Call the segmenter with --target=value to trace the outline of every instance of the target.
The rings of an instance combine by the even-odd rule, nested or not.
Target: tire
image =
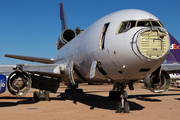
[[[34,96],[34,101],[39,102],[40,100],[40,96],[38,92],[36,92],[38,91],[34,92],[33,98]]]
[[[45,101],[49,101],[49,91],[45,91],[44,93],[45,97]]]
[[[121,102],[117,102],[116,107],[116,111],[117,109],[116,113],[122,113],[122,103]]]
[[[129,102],[125,101],[124,106],[124,113],[129,113],[130,109],[129,104]]]

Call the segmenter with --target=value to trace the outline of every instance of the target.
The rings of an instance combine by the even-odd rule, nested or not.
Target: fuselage
[[[65,64],[68,66],[73,61],[78,71],[86,80],[86,82],[96,81],[97,82],[108,82],[108,80],[118,83],[127,83],[142,79],[153,72],[162,64],[166,57],[169,51],[169,36],[166,30],[161,23],[158,18],[151,14],[142,10],[132,9],[123,10],[112,13],[100,19],[93,24],[60,49],[57,53],[55,57],[56,63],[61,64]],[[93,61],[98,61],[102,69],[106,73],[98,72],[95,76],[97,77],[90,79],[90,69]],[[77,81],[84,82],[83,80],[75,80]]]
[[[180,74],[178,73],[173,73],[175,74],[170,74],[171,81],[172,80],[180,80]]]

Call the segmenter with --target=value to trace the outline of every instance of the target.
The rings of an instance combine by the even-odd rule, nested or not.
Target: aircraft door
[[[105,23],[107,24],[104,24],[101,34],[99,45],[100,49],[103,50],[105,46],[105,39],[107,30],[110,23]]]

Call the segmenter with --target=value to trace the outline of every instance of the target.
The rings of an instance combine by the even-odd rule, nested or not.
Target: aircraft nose
[[[140,32],[139,33],[134,41],[136,41],[137,47],[138,50],[141,55],[149,59],[158,59],[166,55],[169,51],[169,47],[170,43],[168,34],[165,30],[157,28],[158,29],[154,29],[153,28],[149,29],[145,29]]]

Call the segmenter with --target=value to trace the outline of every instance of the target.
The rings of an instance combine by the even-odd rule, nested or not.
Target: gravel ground
[[[102,120],[100,119],[107,120],[115,120],[119,119],[134,120],[151,120],[155,119],[162,120],[175,120],[179,119],[177,115],[179,114],[180,108],[180,88],[171,87],[169,91],[165,93],[161,94],[156,94],[149,91],[143,88],[143,83],[135,83],[135,90],[131,91],[127,88],[126,90],[128,93],[128,99],[130,106],[130,113],[115,113],[117,100],[109,100],[108,96],[109,92],[112,88],[112,85],[80,85],[79,87],[84,90],[84,94],[74,94],[70,100],[68,95],[64,94],[65,86],[60,87],[56,94],[50,92],[50,101],[46,101],[34,102],[32,97],[33,93],[37,89],[32,89],[26,96],[22,97],[15,97],[10,95],[8,91],[0,95],[0,120],[70,120],[68,119],[75,120]]]

